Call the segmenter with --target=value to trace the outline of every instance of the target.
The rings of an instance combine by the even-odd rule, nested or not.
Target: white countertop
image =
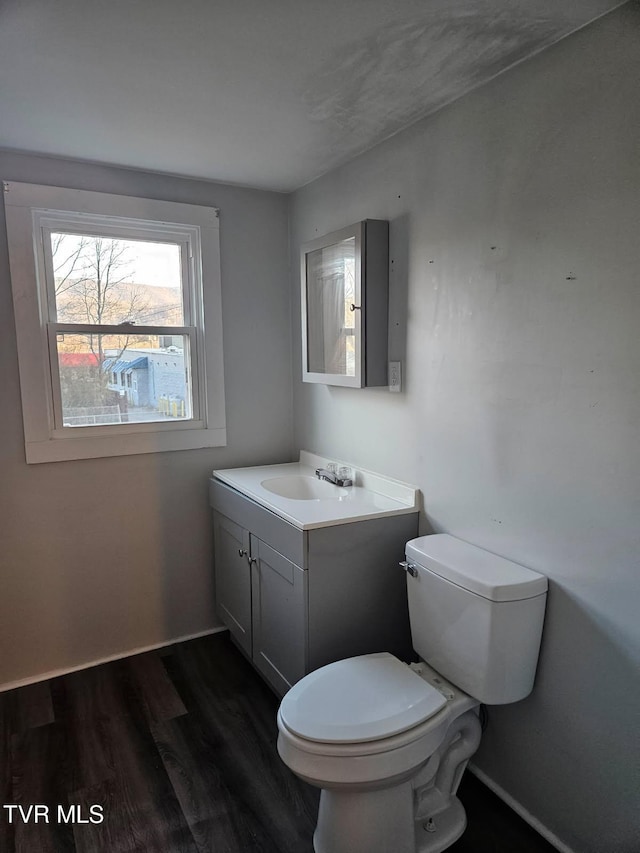
[[[308,500],[291,499],[274,493],[263,486],[263,481],[274,478],[295,476],[315,478],[315,469],[326,467],[327,461],[334,461],[341,465],[350,465],[339,460],[329,459],[301,450],[299,462],[254,467],[214,470],[213,477],[238,491],[297,527],[304,530],[343,524],[370,519],[418,512],[418,491],[417,487],[362,469],[356,469],[355,485],[348,487],[335,487],[335,496],[324,497]]]

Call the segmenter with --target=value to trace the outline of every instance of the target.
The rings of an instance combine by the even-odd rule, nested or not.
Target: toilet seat
[[[316,670],[303,678],[285,696],[280,707],[279,718],[290,733],[306,741],[342,745],[373,742],[393,737],[415,728],[437,714],[448,703],[443,695],[404,663],[391,654],[384,652],[341,660]]]
[[[354,784],[377,788],[410,775],[439,748],[455,718],[478,705],[476,700],[447,684],[447,698],[429,682],[444,684],[441,676],[425,664],[421,664],[422,676],[390,654],[359,656],[331,664],[306,676],[292,688],[282,701],[277,717],[279,731],[278,751],[285,764],[305,781],[322,788],[341,787]],[[364,740],[361,731],[347,731],[349,723],[355,728],[352,700],[365,696],[380,696],[382,707],[376,715],[377,736]],[[328,702],[333,705],[333,725],[328,733],[334,736],[334,740],[320,740],[319,735],[328,736],[321,726]],[[338,727],[337,722],[346,726],[340,733],[353,739],[337,739]],[[405,687],[395,692],[388,687],[396,680]],[[382,678],[382,672],[391,674],[391,681]],[[409,724],[412,713],[418,722]],[[323,696],[326,686],[331,699]],[[313,723],[304,715],[310,711]],[[365,707],[365,712],[371,715],[371,709]]]
[[[348,784],[384,785],[388,780],[404,776],[426,761],[441,744],[452,722],[452,710],[449,704],[425,721],[410,729],[389,737],[371,741],[343,742],[330,743],[303,738],[289,730],[278,711],[277,720],[279,732],[278,743],[278,752],[288,767],[304,780],[320,787],[342,786]]]

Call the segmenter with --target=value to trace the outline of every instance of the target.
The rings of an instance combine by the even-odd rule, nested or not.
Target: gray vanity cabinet
[[[215,511],[214,516],[216,599],[219,614],[237,644],[252,660],[255,666],[281,695],[306,672],[306,572],[236,522]]]
[[[210,479],[210,498],[214,522],[216,601],[219,616],[242,651],[280,696],[309,671],[341,658],[385,650],[407,659],[411,652],[405,574],[397,565],[403,559],[405,542],[418,534],[418,512],[306,530],[300,529],[219,480]]]

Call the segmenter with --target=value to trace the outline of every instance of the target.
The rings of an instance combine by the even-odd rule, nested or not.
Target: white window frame
[[[226,445],[219,238],[219,212],[216,208],[88,191],[3,181],[10,266],[16,327],[26,454],[27,463],[37,463],[218,446]],[[51,277],[51,231],[99,234],[108,237],[178,243],[181,247],[184,311],[183,326],[126,326],[131,334],[179,334],[188,338],[191,357],[192,418],[185,420],[75,427],[62,426],[56,335],[64,332],[123,333],[123,326],[58,323]]]

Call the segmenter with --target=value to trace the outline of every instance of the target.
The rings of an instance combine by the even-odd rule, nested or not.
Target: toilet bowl
[[[480,703],[505,704],[524,698],[532,690],[545,610],[547,582],[544,576],[442,533],[409,541],[406,549],[409,610],[414,648],[421,662],[407,665],[385,651],[334,662],[305,676],[284,696],[278,712],[278,751],[285,764],[302,779],[321,789],[318,821],[313,841],[315,853],[439,853],[455,842],[465,829],[467,817],[456,793],[464,768],[480,743],[481,729],[477,714]]]
[[[386,652],[343,660],[316,671],[289,690],[278,711],[278,748],[281,758],[297,776],[322,790],[314,847],[316,853],[403,853],[443,850],[463,832],[466,822],[464,811],[454,795],[464,766],[480,741],[480,726],[474,711],[479,703],[450,684],[424,663],[409,666]],[[422,827],[430,821],[430,832]]]

